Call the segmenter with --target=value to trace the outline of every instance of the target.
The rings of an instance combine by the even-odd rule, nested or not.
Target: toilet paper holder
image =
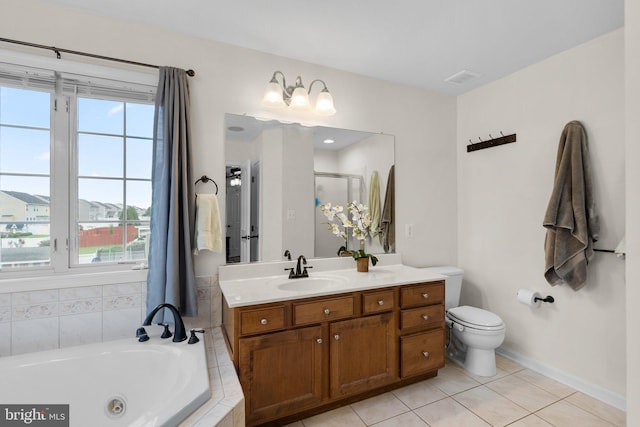
[[[552,303],[555,301],[553,297],[548,295],[548,296],[544,297],[546,298],[535,297],[534,300],[536,302],[540,301],[545,302]]]

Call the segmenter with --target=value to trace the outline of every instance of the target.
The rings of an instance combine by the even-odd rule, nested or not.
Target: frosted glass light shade
[[[336,109],[334,108],[332,96],[328,91],[324,90],[318,94],[315,107],[315,113],[322,116],[330,116],[336,114]]]
[[[262,103],[264,106],[273,107],[285,107],[286,105],[283,99],[282,89],[278,83],[271,81],[266,87]]]
[[[295,110],[308,110],[310,107],[309,96],[304,87],[300,86],[296,87],[291,96],[290,107]]]

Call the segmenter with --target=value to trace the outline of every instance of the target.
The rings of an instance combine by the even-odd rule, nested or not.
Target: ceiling
[[[134,21],[200,37],[394,82],[454,95],[460,94],[507,75],[536,62],[623,26],[624,20],[623,0],[304,0],[47,0],[53,3],[66,5],[125,20]],[[465,69],[480,76],[464,83],[445,82],[445,78]]]

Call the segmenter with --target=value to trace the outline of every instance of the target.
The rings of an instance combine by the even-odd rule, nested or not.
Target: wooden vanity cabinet
[[[246,426],[275,425],[295,419],[295,415],[312,414],[411,383],[435,376],[444,363],[444,281],[437,281],[326,296],[235,308],[223,307],[223,326],[245,396]]]

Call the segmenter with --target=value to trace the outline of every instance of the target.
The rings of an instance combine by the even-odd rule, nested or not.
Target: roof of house
[[[48,200],[44,200],[43,198],[26,193],[14,191],[9,191],[3,190],[4,193],[24,202],[28,204],[35,205],[47,205],[49,204]]]

